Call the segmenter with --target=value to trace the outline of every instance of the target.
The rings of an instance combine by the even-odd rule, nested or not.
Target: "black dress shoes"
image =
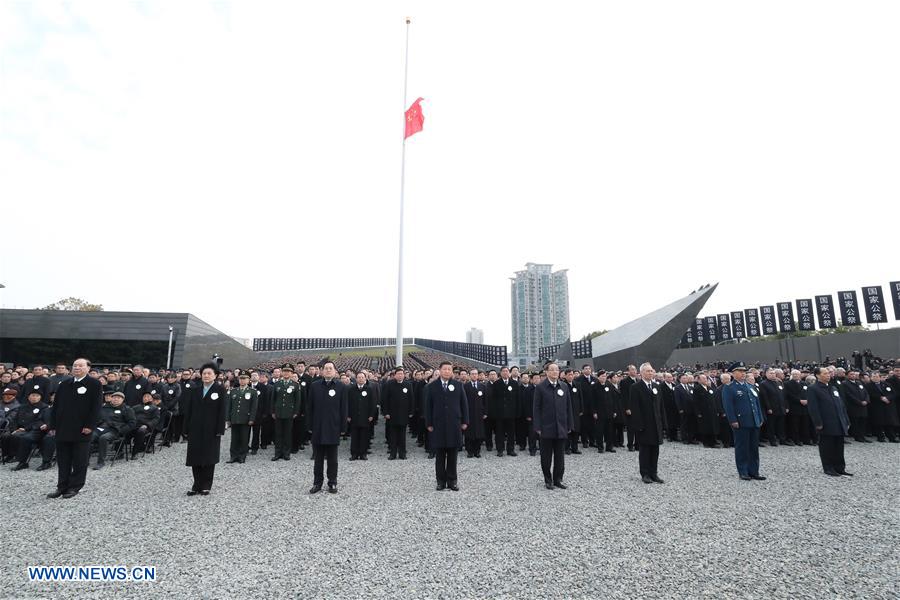
[[[71,498],[77,495],[80,492],[77,490],[69,490],[62,494],[62,498],[67,499]]]
[[[210,490],[201,490],[199,493],[200,495],[207,496],[210,494]]]
[[[653,481],[650,477],[645,475],[646,476],[642,476],[642,479],[643,483],[648,484],[652,483]]]
[[[838,471],[836,472],[840,475],[847,476],[853,476],[853,474],[848,472],[844,470],[840,470],[842,471]]]
[[[239,462],[238,459],[230,458],[232,459],[227,460],[226,463],[227,464],[231,464]]]
[[[759,481],[765,481],[767,478],[758,474],[754,475],[750,475],[751,479]]]
[[[651,476],[651,480],[656,483],[661,484],[665,483],[664,482],[662,479],[655,475],[653,476]]]
[[[829,476],[836,477],[840,477],[840,474],[837,472],[833,470],[825,470],[825,474]]]
[[[446,486],[445,483],[441,482],[437,482],[436,487],[436,491],[441,491],[445,490]]]
[[[328,492],[332,494],[336,494],[338,492],[337,485],[335,484],[328,484]]]
[[[552,482],[550,481],[546,481],[545,484],[545,488],[549,490],[553,490],[554,488],[554,486]]]
[[[517,456],[517,453],[514,451],[510,451],[512,452],[508,452],[508,456],[515,457]]]
[[[52,499],[58,498],[64,494],[64,491],[58,489],[54,491],[47,494],[47,498]]]
[[[553,483],[554,487],[561,489],[567,489],[567,486],[560,481]]]
[[[309,490],[309,494],[315,494],[322,491],[322,486],[320,485],[315,485]]]
[[[748,475],[740,475],[740,479],[746,481],[750,481],[753,479]]]
[[[449,482],[447,487],[452,491],[459,491],[459,489],[458,485],[456,481],[451,481],[453,482]]]
[[[11,469],[13,471],[18,471],[28,469],[28,464],[23,462],[21,462]]]
[[[276,461],[280,459],[281,458],[280,455],[275,455],[269,460],[274,461]]]
[[[52,463],[48,462],[44,462],[35,469],[38,471],[42,471],[51,468],[52,464]]]
[[[188,496],[193,496],[198,494],[199,492],[194,490],[190,490],[185,494]]]

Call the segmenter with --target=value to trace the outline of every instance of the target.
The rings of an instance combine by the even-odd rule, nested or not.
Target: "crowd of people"
[[[324,464],[328,462],[328,491],[337,492],[337,446],[348,440],[351,460],[367,460],[381,420],[390,461],[407,459],[409,441],[436,460],[437,489],[457,489],[456,451],[473,460],[493,451],[498,457],[540,453],[546,488],[563,487],[564,457],[591,449],[599,453],[639,452],[640,475],[645,482],[662,482],[657,473],[658,449],[663,440],[713,448],[736,447],[738,471],[742,478],[760,480],[758,458],[746,458],[757,446],[798,446],[818,444],[822,453],[824,435],[840,437],[840,443],[900,442],[900,365],[862,372],[857,366],[811,365],[708,368],[655,371],[650,365],[628,365],[623,371],[595,371],[588,363],[577,369],[552,364],[523,372],[518,368],[481,369],[437,353],[423,353],[408,362],[425,367],[396,367],[380,372],[364,368],[341,368],[325,356],[315,365],[303,361],[222,371],[213,363],[199,369],[151,370],[141,365],[116,370],[79,365],[57,364],[51,374],[42,365],[1,368],[0,451],[3,463],[14,463],[13,470],[26,470],[34,456],[40,455],[39,471],[64,461],[59,442],[83,444],[66,449],[67,478],[94,458],[93,469],[103,469],[108,459],[133,456],[177,443],[188,443],[187,464],[195,468],[192,494],[208,494],[219,455],[218,439],[231,428],[228,463],[239,464],[272,446],[271,461],[286,460],[313,445],[314,494],[325,484]],[[58,434],[63,409],[56,396],[63,391],[78,408],[74,440],[63,440]],[[822,457],[826,473],[846,471],[831,442]],[[72,484],[61,475],[59,491],[77,493],[85,478],[76,472]],[[97,385],[96,407],[87,401],[86,377]],[[837,422],[838,435],[823,426],[823,407]],[[815,399],[818,384],[829,394]],[[747,428],[757,430],[754,438],[743,437]]]

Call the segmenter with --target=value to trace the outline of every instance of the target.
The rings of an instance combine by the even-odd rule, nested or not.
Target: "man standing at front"
[[[90,364],[86,359],[80,358],[74,362],[72,372],[74,377],[60,382],[49,418],[48,426],[51,435],[55,435],[57,456],[58,476],[57,490],[48,494],[48,498],[70,498],[78,494],[85,482],[89,456],[89,447],[92,433],[96,425],[103,400],[101,383],[97,380],[87,376]]]
[[[453,372],[451,363],[446,361],[439,364],[440,377],[429,384],[424,394],[425,425],[428,431],[432,450],[435,454],[435,468],[438,492],[448,487],[451,491],[458,491],[457,478],[457,454],[463,440],[463,432],[467,429],[469,420],[468,401],[463,385],[452,379]]]
[[[334,362],[328,361],[323,364],[322,372],[323,378],[315,380],[308,385],[307,406],[314,457],[314,484],[308,493],[313,494],[321,491],[324,480],[323,471],[324,463],[327,459],[328,493],[337,493],[338,451],[341,435],[347,421],[349,411],[347,388],[338,380]]]
[[[565,450],[569,433],[574,429],[574,416],[571,398],[567,384],[559,380],[560,371],[558,365],[551,363],[545,367],[547,378],[535,387],[533,402],[533,420],[535,432],[540,439],[541,463],[546,489],[551,490],[555,488],[567,489],[562,480],[565,468]]]
[[[809,415],[818,435],[819,452],[824,472],[828,476],[853,475],[846,471],[844,455],[844,437],[848,432],[850,424],[844,401],[838,389],[830,386],[831,374],[827,367],[817,367],[814,371],[818,381],[807,389],[807,395]]]
[[[654,370],[649,363],[643,363],[640,367],[640,379],[630,386],[626,413],[630,418],[631,427],[635,430],[635,442],[639,447],[639,464],[642,481],[648,484],[654,482],[662,484],[663,480],[658,477],[657,471],[659,448],[663,441],[664,422],[663,417],[662,402],[658,389],[653,380]]]
[[[742,362],[732,363],[729,369],[733,377],[733,381],[722,388],[722,405],[728,422],[732,428],[736,466],[741,480],[766,480],[759,473],[759,443],[760,429],[765,420],[756,389],[745,381],[746,368]]]

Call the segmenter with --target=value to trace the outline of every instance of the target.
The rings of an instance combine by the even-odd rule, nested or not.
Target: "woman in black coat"
[[[186,465],[192,467],[194,483],[187,495],[192,496],[196,494],[208,495],[212,486],[215,464],[219,462],[221,437],[224,433],[226,417],[226,392],[224,387],[215,381],[219,371],[213,363],[207,363],[201,369],[201,383],[193,385],[182,397],[187,396],[187,402],[182,402],[184,409],[184,430],[188,438]]]

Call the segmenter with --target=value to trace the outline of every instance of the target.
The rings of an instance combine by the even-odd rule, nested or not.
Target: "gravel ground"
[[[637,453],[598,454],[593,451],[567,457],[566,490],[545,491],[537,456],[460,458],[460,492],[433,490],[433,463],[411,442],[410,460],[388,462],[379,429],[374,455],[366,462],[350,462],[346,443],[340,450],[339,494],[306,495],[312,479],[312,462],[302,453],[289,462],[270,462],[271,447],[241,465],[218,465],[212,496],[186,497],[191,472],[184,464],[185,445],[89,474],[86,487],[74,500],[48,500],[43,495],[54,487],[55,471],[1,472],[5,550],[0,561],[0,596],[14,598],[94,597],[265,598],[375,597],[384,598],[900,598],[900,445],[873,443],[847,446],[848,468],[856,477],[829,478],[821,472],[817,450],[812,447],[761,449],[762,471],[768,482],[744,482],[737,479],[731,450],[667,444],[661,448],[660,473],[666,485],[644,485],[637,476]],[[26,565],[156,565],[159,579],[153,583],[29,583]]]

